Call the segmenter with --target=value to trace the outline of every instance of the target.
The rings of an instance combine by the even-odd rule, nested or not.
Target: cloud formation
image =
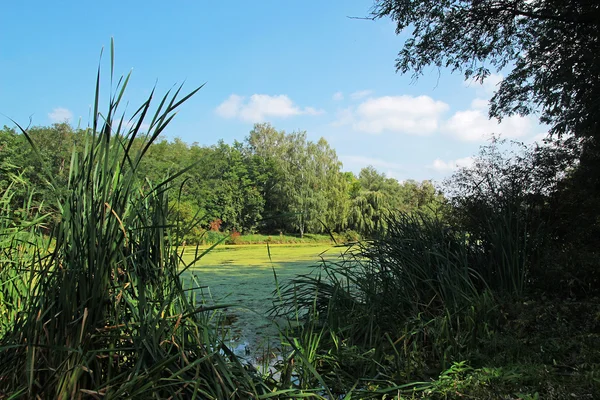
[[[263,122],[270,118],[285,118],[300,115],[318,115],[324,112],[311,107],[300,108],[286,95],[278,95],[272,96],[264,94],[254,94],[248,99],[242,96],[232,94],[229,98],[219,105],[216,109],[216,113],[223,118],[236,118],[248,122]]]
[[[332,97],[333,100],[336,101],[340,101],[344,100],[344,96],[342,92],[339,91],[335,93],[334,94]]]
[[[53,109],[52,112],[48,113],[48,118],[50,119],[52,123],[63,123],[65,122],[70,123],[73,118],[73,113],[69,110],[65,108],[58,107],[58,108]]]
[[[439,172],[450,172],[460,168],[472,166],[474,161],[473,157],[466,157],[458,159],[448,161],[444,161],[438,158],[434,160],[430,167],[431,168]]]
[[[439,129],[441,116],[449,107],[446,103],[435,100],[427,96],[420,96],[416,97],[405,95],[400,96],[386,96],[367,99],[357,106],[338,111],[338,118],[333,124],[337,126],[350,125],[356,131],[374,134],[386,132],[402,133],[416,135],[426,135],[434,132]]]
[[[487,113],[488,101],[478,98],[473,100],[469,109],[455,112],[444,124],[443,131],[453,137],[462,141],[472,142],[487,140],[492,134],[501,135],[502,138],[514,139],[522,138],[531,134],[536,127],[534,120],[530,117],[522,117],[517,115],[504,118],[501,123],[494,119],[489,119]]]

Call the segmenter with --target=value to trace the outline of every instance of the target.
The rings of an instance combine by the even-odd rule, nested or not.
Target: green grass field
[[[199,293],[208,304],[225,304],[234,305],[224,309],[230,343],[233,348],[237,348],[237,353],[243,354],[246,346],[250,348],[253,357],[259,356],[271,337],[277,334],[277,325],[265,316],[272,304],[273,292],[276,288],[275,273],[279,284],[299,274],[309,273],[319,262],[321,258],[335,258],[346,248],[323,244],[305,245],[274,244],[268,245],[220,245],[215,247],[193,266],[183,274],[184,280],[200,286]],[[184,250],[183,260],[190,263],[194,258],[195,248],[189,247]],[[199,248],[200,253],[208,247]]]
[[[324,244],[326,245],[331,243],[331,236],[324,234],[305,234],[303,238],[291,235],[275,235],[253,234],[248,234],[246,235],[241,235],[235,239],[235,244],[247,245],[250,244],[264,244],[268,243],[273,244]]]

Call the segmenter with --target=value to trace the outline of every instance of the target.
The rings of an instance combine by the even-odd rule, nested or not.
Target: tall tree
[[[285,132],[276,130],[270,123],[263,123],[261,124],[255,124],[249,135],[246,139],[246,146],[245,150],[247,157],[251,160],[257,181],[257,187],[265,203],[264,208],[264,215],[263,226],[269,232],[281,227],[282,215],[287,212],[286,201],[282,180],[284,176],[283,164],[284,144]]]
[[[306,131],[287,133],[283,131],[278,131],[269,124],[256,124],[247,139],[248,152],[261,159],[260,165],[270,168],[268,173],[264,173],[262,190],[265,200],[265,208],[270,214],[270,221],[299,232],[302,237],[305,232],[320,232],[327,227],[332,230],[344,228],[347,211],[346,183],[340,173],[341,165],[335,152],[323,137],[316,143],[308,140]]]
[[[581,136],[599,136],[600,110],[597,100],[600,96],[600,3],[594,0],[392,0],[376,0],[372,15],[377,18],[390,17],[397,23],[397,33],[412,29],[398,57],[396,67],[401,73],[412,72],[418,77],[429,64],[462,72],[467,79],[472,78],[482,81],[491,74],[490,67],[498,71],[511,67],[511,71],[501,83],[491,102],[490,116],[499,118],[514,114],[526,115],[540,110],[540,121],[551,125],[551,132],[559,135],[570,133]]]
[[[380,232],[384,227],[384,214],[391,212],[391,196],[389,184],[386,187],[386,178],[384,174],[380,173],[372,166],[369,166],[360,170],[358,181],[360,189],[354,193],[351,206],[350,219],[351,226],[358,231],[365,235],[371,235]]]
[[[326,228],[332,231],[340,232],[346,229],[350,204],[348,196],[348,181],[341,171],[342,164],[338,159],[336,152],[332,149],[323,137],[316,143],[316,163],[319,168],[319,181],[321,185],[321,189],[325,194],[325,198],[326,204],[322,220]]]

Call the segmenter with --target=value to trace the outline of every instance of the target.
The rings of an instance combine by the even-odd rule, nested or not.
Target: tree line
[[[171,183],[177,188],[172,192],[170,201],[172,225],[184,227],[179,234],[189,244],[200,242],[206,231],[217,230],[227,232],[276,234],[281,233],[303,235],[307,233],[351,232],[357,236],[369,237],[385,229],[385,215],[398,211],[435,214],[439,209],[444,198],[430,181],[409,180],[401,183],[369,166],[362,169],[358,175],[343,170],[335,150],[322,138],[315,142],[309,140],[305,131],[287,133],[267,123],[255,125],[243,142],[226,143],[222,140],[211,146],[186,143],[180,139],[158,141],[150,145],[139,169],[141,175],[150,185],[161,181],[167,176],[178,175]],[[16,206],[26,201],[35,201],[45,208],[57,203],[52,199],[67,190],[72,152],[85,146],[87,130],[73,128],[67,123],[41,127],[32,127],[28,131],[33,147],[24,135],[12,128],[4,127],[0,132],[0,190],[5,190],[15,179],[22,184],[13,199]],[[42,168],[48,168],[55,180],[49,182],[39,173]],[[34,196],[27,199],[28,187],[36,188]],[[132,142],[141,148],[144,144],[141,138]]]

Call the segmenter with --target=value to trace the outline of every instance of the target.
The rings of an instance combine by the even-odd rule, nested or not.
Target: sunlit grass
[[[324,234],[306,234],[301,239],[299,236],[283,235],[248,234],[240,236],[236,239],[236,244],[262,244],[266,243],[275,244],[310,244],[321,243],[326,244],[331,243],[331,236]]]

